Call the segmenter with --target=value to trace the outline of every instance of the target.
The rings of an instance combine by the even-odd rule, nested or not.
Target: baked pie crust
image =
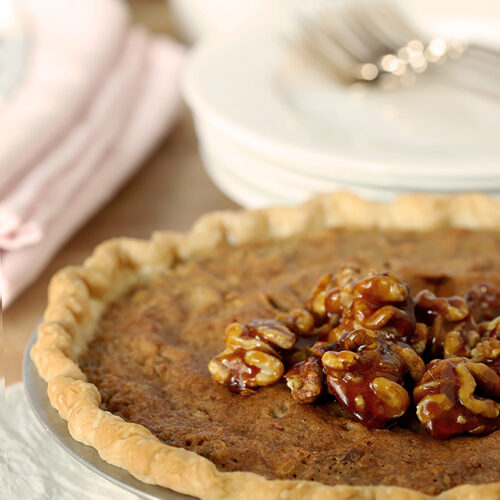
[[[435,497],[407,488],[391,486],[373,486],[325,485],[318,482],[299,480],[269,480],[251,472],[221,472],[207,459],[193,452],[164,444],[143,426],[125,421],[120,417],[100,409],[101,397],[96,386],[87,382],[85,375],[75,361],[86,349],[107,306],[135,285],[145,284],[180,260],[185,261],[224,242],[234,246],[269,238],[278,239],[308,234],[315,229],[338,227],[425,230],[446,227],[500,230],[500,202],[482,195],[439,196],[413,195],[400,198],[390,205],[363,201],[353,195],[338,193],[318,196],[298,208],[272,208],[263,210],[214,212],[201,217],[189,233],[158,232],[148,241],[123,238],[111,240],[99,245],[83,265],[65,268],[55,275],[49,287],[48,304],[31,356],[41,376],[48,384],[48,394],[51,404],[68,423],[69,430],[74,439],[95,448],[105,461],[128,470],[135,477],[147,483],[160,485],[187,494],[210,499],[306,498],[367,499],[486,499],[500,498],[500,482],[481,485],[462,485],[443,492]]]

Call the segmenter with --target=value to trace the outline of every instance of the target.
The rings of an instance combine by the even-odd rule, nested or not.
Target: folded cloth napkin
[[[132,493],[100,477],[95,473],[78,462],[62,449],[35,418],[26,400],[21,382],[6,387],[6,401],[0,404],[0,440],[2,444],[2,453],[0,453],[0,482],[2,486],[2,499],[19,499],[42,500],[50,499],[65,500],[83,499],[88,500],[107,500],[111,499],[130,500],[140,500],[147,497]]]
[[[178,78],[183,58],[183,48],[165,37],[151,36],[143,29],[130,27],[126,9],[119,0],[22,0],[21,5],[26,17],[32,42],[30,61],[24,81],[0,113],[0,248],[2,263],[2,293],[4,305],[8,305],[22,289],[36,277],[53,254],[75,230],[112,196],[138,166],[162,136],[177,115],[180,105]]]

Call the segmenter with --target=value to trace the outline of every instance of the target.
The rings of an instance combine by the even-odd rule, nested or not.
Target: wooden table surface
[[[202,213],[217,209],[233,208],[238,206],[220,192],[206,175],[201,161],[191,118],[188,110],[184,110],[177,124],[159,147],[121,191],[82,228],[78,231],[54,257],[41,276],[3,313],[4,333],[5,380],[7,385],[22,379],[22,359],[27,343],[42,315],[46,304],[46,290],[51,276],[59,269],[65,266],[82,262],[99,242],[112,237],[123,236],[146,238],[156,229],[187,230]],[[130,0],[134,19],[145,24],[155,31],[172,31],[172,24],[162,0]]]

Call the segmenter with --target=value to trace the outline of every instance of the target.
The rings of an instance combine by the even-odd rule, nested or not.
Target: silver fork
[[[347,84],[359,82],[373,82],[389,89],[414,83],[418,75],[439,66],[447,66],[446,81],[470,90],[478,91],[490,97],[500,98],[500,52],[492,48],[459,40],[447,40],[441,37],[431,37],[419,31],[402,11],[393,2],[352,0],[348,5],[325,11],[313,17],[301,17],[299,37],[293,44],[308,60],[313,62],[324,72]]]

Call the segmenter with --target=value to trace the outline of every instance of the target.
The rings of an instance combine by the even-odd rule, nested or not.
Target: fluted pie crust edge
[[[317,482],[300,480],[268,480],[252,472],[220,472],[212,462],[196,453],[164,444],[142,425],[125,422],[122,418],[100,409],[101,396],[96,386],[87,382],[86,377],[75,361],[91,341],[101,315],[108,305],[134,285],[148,282],[165,269],[225,242],[233,246],[267,238],[282,238],[304,235],[315,229],[339,227],[426,230],[441,227],[456,227],[500,230],[500,201],[477,194],[450,196],[413,195],[402,197],[390,204],[368,202],[346,193],[319,195],[298,208],[275,208],[251,211],[219,211],[202,216],[188,233],[162,232],[154,233],[149,241],[121,238],[103,242],[82,265],[64,268],[52,278],[48,293],[48,306],[38,330],[38,338],[31,350],[31,357],[41,376],[48,384],[48,394],[51,404],[68,424],[69,431],[74,439],[96,449],[102,459],[129,472],[141,481],[170,488],[179,492],[205,499],[281,499],[394,500],[454,499],[483,500],[500,498],[500,482],[481,485],[461,485],[434,497],[406,488],[386,486],[328,486]]]

